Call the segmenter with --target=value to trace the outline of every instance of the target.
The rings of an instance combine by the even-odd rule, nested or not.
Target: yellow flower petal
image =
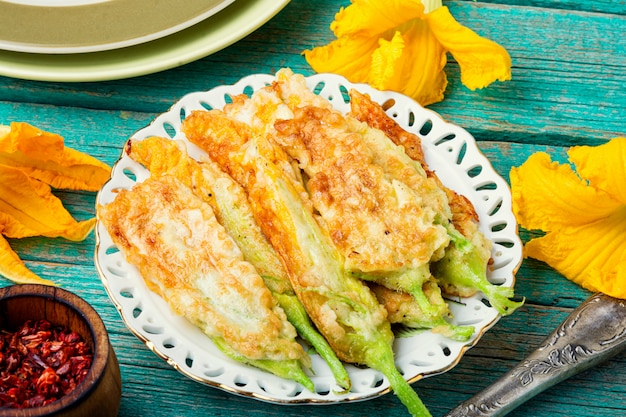
[[[368,81],[371,86],[378,89],[383,90],[389,89],[388,86],[392,85],[395,76],[400,68],[397,68],[397,62],[401,56],[405,45],[401,33],[396,31],[390,42],[384,39],[379,39],[379,48],[375,50],[372,56],[371,68],[369,72]]]
[[[416,18],[422,18],[424,14],[424,7],[420,0],[352,0],[352,4],[345,8],[343,8],[335,15],[335,20],[331,25],[331,29],[337,38],[345,36],[374,37],[379,37],[380,35],[396,28],[409,20]]]
[[[368,82],[377,89],[397,91],[411,97],[424,106],[443,100],[447,79],[444,69],[446,62],[446,52],[434,36],[425,22],[415,18],[401,27],[390,43],[381,41],[381,46],[376,52]],[[376,64],[377,59],[390,68],[385,68],[385,73],[376,70]],[[376,54],[386,58],[376,58]]]
[[[472,90],[486,86],[497,80],[504,81],[511,79],[511,59],[508,53],[503,47],[496,43],[480,36],[470,29],[459,24],[450,13],[446,6],[442,6],[425,15],[426,20],[432,31],[443,47],[451,53],[459,64],[461,71],[461,80],[464,85]]]
[[[513,209],[520,225],[528,229],[539,229],[547,232],[571,226],[583,226],[609,216],[621,206],[620,202],[601,190],[590,187],[574,173],[569,165],[561,164],[551,161],[549,155],[540,152],[533,155],[519,168],[513,168],[510,173],[510,177],[513,197]]]
[[[618,138],[598,147],[573,147],[568,153],[576,167],[577,173],[567,164],[552,163],[548,155],[540,152],[532,156],[520,168],[511,170],[511,182],[513,197],[513,209],[521,225],[527,228],[535,228],[547,231],[545,236],[529,241],[525,246],[525,255],[545,262],[571,280],[592,291],[597,291],[626,300],[626,206],[623,195],[626,185],[625,165],[626,157],[626,140]]]
[[[343,76],[351,82],[366,82],[369,76],[369,72],[371,67],[372,55],[378,47],[378,39],[365,37],[343,37],[334,41],[327,45],[310,50],[304,51],[304,56],[311,67],[318,73],[335,73]]]
[[[591,186],[603,190],[622,203],[626,204],[626,137],[615,138],[605,144],[593,147],[585,146],[577,146],[570,149],[568,153],[569,158],[576,165],[576,170],[581,177],[589,181]]]
[[[61,237],[71,240],[77,241],[85,239],[95,225],[95,218],[80,222],[77,222],[63,206],[61,201],[52,194],[50,187],[46,184],[37,180],[29,178],[24,172],[16,168],[0,165],[0,222],[4,227],[2,233],[6,236],[16,238],[32,236]]]
[[[43,279],[28,269],[24,263],[12,249],[4,237],[0,233],[0,275],[18,284],[26,284],[28,283],[50,285],[56,285],[51,281]]]
[[[0,141],[2,141],[6,135],[8,135],[10,132],[10,127],[6,125],[0,125]]]
[[[107,165],[88,155],[64,146],[64,141],[61,136],[44,131],[25,123],[11,123],[10,132],[5,135],[0,135],[0,164],[8,165],[21,169],[33,178],[36,178],[56,188],[96,191],[110,178],[110,169]]]
[[[8,133],[0,137],[0,152],[5,153],[12,153],[20,151],[34,159],[45,160],[49,159],[54,160],[60,159],[63,151],[64,143],[63,138],[59,135],[43,131],[29,124],[20,122],[14,122],[10,125]]]
[[[571,280],[591,291],[598,291],[616,297],[626,299],[626,270],[624,266],[626,261],[626,205],[622,207],[604,219],[585,225],[566,227],[529,242],[525,245],[525,255],[545,262]]]

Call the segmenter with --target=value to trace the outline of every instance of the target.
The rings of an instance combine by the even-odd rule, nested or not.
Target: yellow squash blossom
[[[626,137],[614,139],[598,147],[578,146],[569,149],[568,156],[576,171],[570,165],[552,162],[549,156],[543,152],[534,154],[521,167],[512,169],[510,175],[513,198],[513,209],[521,226],[529,230],[540,230],[545,232],[544,236],[529,241],[525,247],[525,255],[545,262],[569,279],[594,292],[601,292],[614,297],[626,299]]]
[[[304,51],[306,60],[316,72],[330,72],[342,75],[351,81],[367,83],[376,89],[398,91],[413,98],[424,106],[443,100],[448,80],[444,71],[447,60],[447,52],[451,53],[460,66],[462,83],[471,90],[482,88],[497,80],[504,81],[511,79],[511,59],[506,50],[496,43],[480,36],[457,22],[440,0],[352,0],[351,4],[337,13],[330,27],[337,39],[327,45]]]
[[[12,249],[5,238],[20,238],[36,236],[61,237],[75,241],[84,240],[94,227],[95,222],[94,218],[83,221],[76,221],[52,192],[51,187],[57,188],[94,191],[99,189],[110,176],[110,167],[90,156],[66,147],[61,136],[44,131],[25,123],[12,123],[10,127],[0,125],[0,275],[17,283],[34,283],[53,284],[48,280],[42,279],[28,269]]]

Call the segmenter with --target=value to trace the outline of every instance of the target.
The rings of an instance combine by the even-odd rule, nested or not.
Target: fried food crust
[[[469,237],[468,223],[478,222],[478,216],[472,203],[465,197],[444,186],[434,172],[430,170],[425,160],[421,140],[418,136],[403,129],[396,121],[389,117],[381,105],[371,100],[369,95],[361,93],[352,88],[349,93],[351,109],[350,114],[357,119],[366,123],[372,127],[382,130],[395,144],[403,146],[407,155],[421,164],[429,177],[435,179],[441,188],[446,192],[452,212],[452,220],[455,228],[465,236]]]
[[[184,316],[210,336],[224,339],[230,346],[249,359],[270,359],[275,360],[294,359],[308,361],[307,355],[295,340],[296,332],[252,265],[245,261],[237,245],[218,222],[210,206],[196,195],[185,184],[170,176],[151,177],[129,190],[122,190],[112,203],[98,207],[98,216],[108,230],[113,241],[130,263],[138,268],[148,287],[163,298],[177,314]]]
[[[363,139],[362,130],[368,128],[359,122],[353,123],[338,112],[314,106],[295,108],[293,119],[276,121],[277,141],[288,149],[299,149],[296,154],[307,153],[308,161],[303,168],[308,175],[307,188],[314,206],[321,214],[334,242],[345,257],[347,268],[367,272],[394,271],[413,264],[423,265],[430,261],[434,253],[447,244],[447,236],[444,230],[433,223],[435,213],[423,207],[420,201],[408,197],[407,185],[389,175],[383,167],[376,163],[376,157]]]

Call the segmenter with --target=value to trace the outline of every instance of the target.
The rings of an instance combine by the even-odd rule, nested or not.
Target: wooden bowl
[[[64,326],[80,335],[84,341],[91,346],[93,354],[92,365],[86,377],[74,390],[50,404],[38,407],[18,409],[0,409],[0,417],[32,417],[50,415],[66,417],[93,416],[117,416],[121,398],[121,379],[119,365],[104,325],[99,315],[85,300],[66,290],[56,287],[41,285],[23,284],[0,288],[0,329],[14,331],[30,319],[34,320],[45,319],[55,325]]]

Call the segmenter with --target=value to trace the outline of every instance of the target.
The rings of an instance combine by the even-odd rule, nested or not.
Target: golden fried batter
[[[287,144],[286,149],[299,149],[299,154],[307,153],[308,163],[299,162],[308,177],[307,188],[314,206],[320,213],[335,243],[346,258],[346,264],[349,269],[365,272],[394,271],[403,268],[427,264],[435,253],[443,249],[449,242],[446,230],[435,223],[436,213],[422,197],[411,191],[408,185],[389,173],[388,167],[377,163],[381,156],[374,153],[364,138],[369,128],[360,122],[353,123],[335,111],[312,106],[294,109],[294,118],[276,122],[277,140],[281,145]]]
[[[268,254],[272,250],[265,236],[254,220],[252,213],[243,209],[248,205],[247,196],[242,188],[211,159],[207,158],[199,162],[189,156],[183,142],[158,137],[150,137],[140,141],[131,140],[127,143],[126,154],[149,169],[151,176],[171,175],[175,177],[193,190],[197,195],[210,204],[218,220],[238,243],[245,259],[252,263],[263,278],[268,287],[273,293],[285,294],[293,292],[279,257]],[[240,208],[234,213],[230,206]]]
[[[406,131],[394,120],[388,116],[380,105],[370,99],[369,95],[361,93],[354,89],[349,90],[351,111],[349,114],[361,121],[366,123],[370,126],[381,130],[398,145],[403,145],[406,154],[426,168],[427,165],[425,160],[421,141],[419,137]]]
[[[421,148],[421,140],[417,135],[404,131],[394,120],[390,118],[379,104],[371,100],[370,96],[354,90],[350,90],[351,102],[351,114],[358,119],[366,122],[371,125],[385,130],[392,141],[397,144],[404,146],[407,153],[415,160],[420,162],[429,177],[435,180],[447,194],[452,215],[452,221],[455,228],[472,243],[478,252],[486,259],[490,259],[490,255],[492,244],[478,229],[478,216],[472,203],[466,197],[455,192],[442,184],[436,174],[428,168],[427,164],[423,157],[423,153],[414,151]],[[442,290],[448,294],[466,297],[474,294],[476,290],[472,288],[461,289],[455,285],[441,284]]]
[[[371,100],[369,95],[361,93],[352,88],[349,93],[350,97],[351,115],[373,127],[382,130],[395,144],[403,146],[407,155],[421,164],[429,177],[437,181],[440,188],[444,189],[447,195],[452,213],[452,220],[456,229],[466,237],[470,236],[471,223],[479,221],[472,203],[465,197],[442,185],[438,177],[429,169],[424,157],[421,140],[418,136],[403,129],[397,122],[387,115],[381,105]]]
[[[275,82],[250,96],[238,96],[223,109],[226,116],[240,122],[270,143],[276,142],[289,158],[279,155],[267,158],[283,166],[285,171],[290,163],[293,181],[300,181],[305,185],[314,207],[321,215],[320,220],[329,231],[334,241],[346,259],[346,267],[366,273],[394,271],[407,267],[422,266],[441,256],[449,241],[446,230],[434,220],[441,212],[445,218],[450,217],[447,197],[435,181],[427,177],[420,164],[415,163],[403,153],[389,148],[396,146],[380,132],[350,117],[345,117],[335,110],[330,102],[309,90],[303,77],[285,69],[277,73]],[[194,121],[182,124],[184,129],[189,129],[190,141],[197,141],[209,131],[218,139],[229,136],[221,132],[224,122],[215,123],[208,129],[210,114],[192,115]],[[222,145],[214,143],[212,155],[221,155]],[[204,119],[202,129],[194,128],[200,118]],[[297,175],[301,169],[308,178]],[[237,138],[231,141],[238,144],[241,139]],[[204,135],[196,135],[200,129]]]
[[[406,325],[410,327],[425,327],[424,323],[432,321],[432,318],[423,313],[411,295],[404,292],[393,290],[376,283],[370,282],[367,284],[372,290],[380,303],[384,306],[388,313],[388,320],[392,323],[397,323]],[[433,278],[424,283],[423,288],[424,292],[433,305],[437,305],[439,309],[439,315],[447,317],[451,315],[447,304],[443,300],[437,283]]]
[[[236,163],[232,160],[242,147],[257,135],[255,130],[249,125],[230,116],[219,110],[194,111],[182,122],[181,129],[191,143],[195,144],[209,154],[210,158],[216,162],[224,172],[228,173],[232,178],[240,184],[248,183],[247,177],[252,174],[241,168],[241,164]],[[269,140],[259,141],[254,145],[262,147],[258,151],[265,158],[277,165],[301,195],[305,204],[309,204],[309,200],[303,187],[300,171],[281,148],[277,146]]]
[[[98,207],[98,216],[106,227],[114,242],[130,263],[136,266],[150,289],[160,295],[176,313],[185,317],[213,338],[223,339],[229,346],[249,359],[298,360],[308,363],[309,358],[295,339],[296,332],[252,265],[245,261],[237,245],[217,221],[210,206],[192,192],[190,188],[172,176],[151,177],[129,190],[122,190],[111,204]]]

